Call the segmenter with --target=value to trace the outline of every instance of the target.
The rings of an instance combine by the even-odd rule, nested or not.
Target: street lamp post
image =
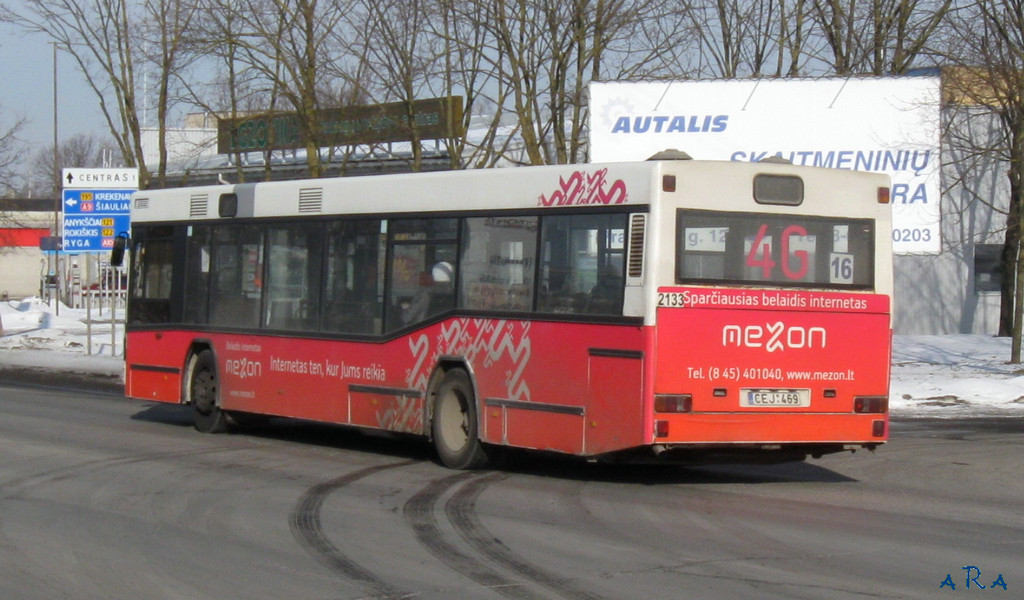
[[[59,316],[60,296],[60,270],[59,259],[60,243],[56,241],[60,239],[60,216],[62,204],[61,191],[61,183],[59,167],[58,132],[58,85],[57,62],[57,42],[51,42],[53,57],[53,168],[54,200],[54,254],[53,277],[54,293],[56,298],[55,311]]]

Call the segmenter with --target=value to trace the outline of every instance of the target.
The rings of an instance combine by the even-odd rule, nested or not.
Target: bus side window
[[[131,299],[131,323],[165,323],[170,321],[171,317],[170,301],[174,259],[172,229],[167,227],[156,227],[147,232],[140,230],[132,253],[134,269]]]
[[[626,214],[543,216],[541,227],[542,232],[540,275],[541,292],[539,296],[538,312],[619,315],[622,311],[624,284]]]
[[[208,311],[209,301],[210,273],[211,262],[210,249],[211,226],[194,226],[192,233],[188,240],[187,247],[185,282],[185,300],[183,312],[185,323],[202,324],[207,324],[209,315]]]
[[[330,332],[356,334],[380,334],[382,329],[383,311],[383,259],[385,248],[385,237],[380,219],[363,221],[348,221],[332,223],[328,229],[326,281],[324,287],[324,331]]]
[[[223,226],[215,229],[212,251],[213,269],[212,288],[210,294],[211,325],[257,328],[259,321],[259,313],[263,284],[263,247],[260,227],[251,225]]]
[[[457,257],[458,220],[453,218],[435,218],[431,219],[402,219],[390,221],[390,246],[388,272],[389,297],[385,323],[388,332],[420,322],[455,307],[454,291]]]
[[[533,216],[513,217],[495,217],[469,218],[465,220],[461,266],[459,306],[466,309],[504,311],[530,311],[532,307],[536,258],[537,234],[539,227],[538,218]]]
[[[267,235],[267,272],[264,324],[271,329],[314,330],[319,327],[321,271],[323,250],[323,230],[320,224],[312,223],[270,226]]]

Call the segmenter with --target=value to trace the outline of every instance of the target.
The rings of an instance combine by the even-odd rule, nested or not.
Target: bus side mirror
[[[129,239],[127,233],[121,233],[115,237],[113,247],[110,258],[110,265],[116,267],[122,266],[125,252]]]

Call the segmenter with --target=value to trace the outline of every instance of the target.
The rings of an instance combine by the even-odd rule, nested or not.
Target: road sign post
[[[132,194],[138,187],[138,169],[63,169],[62,174],[62,184],[63,237],[61,249],[68,255],[85,254],[86,275],[83,290],[86,301],[87,321],[90,325],[87,332],[87,352],[92,355],[92,318],[90,265],[93,259],[90,255],[113,250],[116,235],[129,231],[131,198]],[[111,330],[111,353],[115,355],[116,332],[116,303],[111,295],[110,302]]]
[[[63,252],[70,254],[89,252],[110,251],[113,247],[115,237],[119,233],[128,231],[130,225],[129,210],[132,190],[86,190],[64,189],[62,198],[64,215],[63,238]]]
[[[120,233],[128,231],[130,226],[129,214],[131,194],[138,186],[138,169],[99,169],[64,169],[62,173],[63,190],[62,199],[63,215],[63,253],[70,254],[111,251],[115,237]]]

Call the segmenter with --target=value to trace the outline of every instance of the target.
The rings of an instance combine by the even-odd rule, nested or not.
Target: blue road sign
[[[63,251],[70,254],[108,251],[113,247],[114,239],[118,234],[129,230],[130,224],[129,212],[132,190],[119,189],[107,190],[63,189]]]

